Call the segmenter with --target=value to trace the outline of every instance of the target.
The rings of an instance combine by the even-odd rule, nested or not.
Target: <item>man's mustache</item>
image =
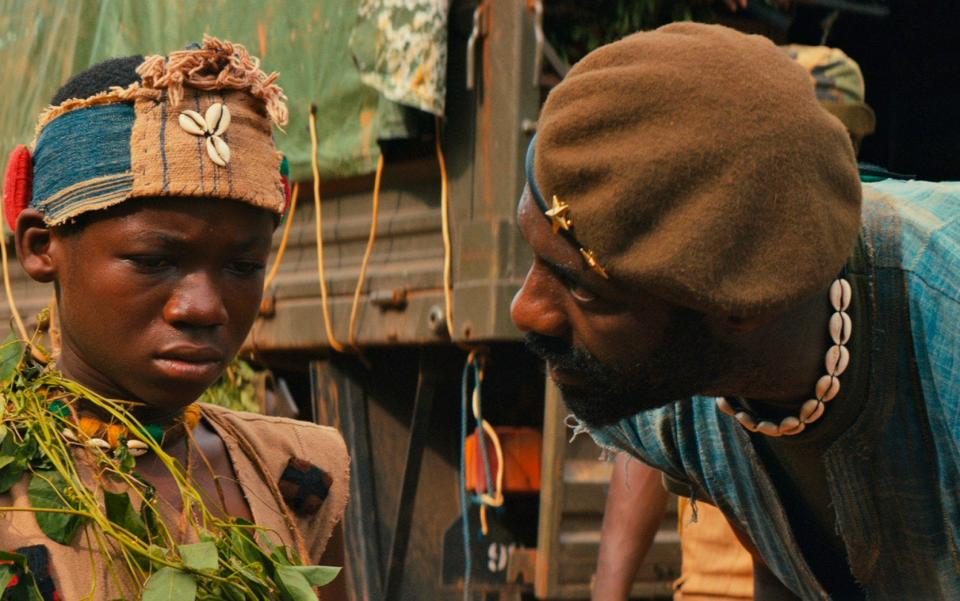
[[[524,342],[528,349],[543,360],[549,362],[553,368],[562,371],[586,373],[596,371],[599,361],[588,351],[573,346],[563,339],[544,335],[530,331],[524,337]]]

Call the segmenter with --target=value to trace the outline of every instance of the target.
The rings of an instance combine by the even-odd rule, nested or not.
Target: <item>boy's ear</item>
[[[29,276],[36,281],[45,283],[52,282],[56,276],[56,266],[51,253],[51,246],[54,242],[50,229],[45,223],[40,212],[32,208],[25,208],[21,213],[17,221],[15,236],[16,251],[20,264]]]

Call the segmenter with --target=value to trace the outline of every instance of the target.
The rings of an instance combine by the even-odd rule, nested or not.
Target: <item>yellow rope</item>
[[[283,233],[275,261],[264,282],[264,291],[266,292],[272,284],[279,270],[285,251],[287,247],[290,233],[294,219],[299,193],[299,182],[295,183],[292,191],[289,211],[287,215]]]
[[[497,460],[497,469],[493,494],[488,491],[479,495],[481,502],[480,512],[481,530],[484,535],[488,534],[486,507],[501,507],[504,503],[503,488],[504,468],[504,456],[500,439],[495,430],[489,422],[482,418],[480,386],[485,374],[484,358],[478,355],[475,351],[471,351],[467,361],[479,360],[480,364],[478,380],[474,385],[471,404],[474,417],[494,446],[495,455]],[[477,440],[479,446],[481,439],[478,435]]]
[[[455,331],[453,317],[452,286],[452,246],[450,230],[450,216],[448,186],[448,178],[443,150],[441,143],[441,120],[437,116],[435,130],[435,147],[441,175],[441,197],[442,231],[444,251],[443,274],[444,303],[446,324],[450,338],[454,339]]]
[[[360,272],[354,293],[349,325],[349,343],[352,347],[357,348],[356,333],[356,327],[359,310],[359,303],[365,280],[369,261],[376,241],[382,176],[384,167],[384,158],[381,152],[378,162],[375,179],[372,203],[372,221],[368,241],[361,265]]]
[[[8,256],[6,245],[6,240],[0,240],[0,254],[2,254],[2,265],[4,285],[7,301],[13,318],[22,341],[26,344],[30,344],[31,339],[27,332],[14,300],[10,278]]]
[[[322,313],[328,342],[333,349],[338,352],[345,352],[345,348],[336,338],[333,330],[330,313],[328,293],[323,256],[322,225],[322,213],[320,191],[320,176],[318,162],[318,149],[316,119],[316,107],[311,105],[309,117],[311,144],[311,163],[313,179],[313,186],[315,213],[316,245],[317,249],[318,271],[321,291]]]

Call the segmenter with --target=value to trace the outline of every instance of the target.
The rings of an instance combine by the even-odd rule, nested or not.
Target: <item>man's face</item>
[[[269,212],[234,201],[207,199],[151,199],[128,202],[93,220],[75,233],[53,230],[49,250],[59,292],[62,352],[58,367],[67,375],[104,396],[142,401],[160,411],[177,409],[195,400],[220,374],[238,350],[257,314],[262,292],[264,266],[269,252],[274,222]]]
[[[518,220],[521,231],[535,254],[534,262],[512,304],[512,317],[517,326],[526,333],[526,342],[531,350],[546,361],[549,373],[560,389],[569,408],[578,418],[593,426],[608,424],[641,411],[654,408],[705,391],[728,369],[729,352],[708,331],[702,315],[671,305],[650,295],[620,289],[591,270],[585,263],[576,249],[560,236],[553,233],[550,225],[526,190],[519,206]]]

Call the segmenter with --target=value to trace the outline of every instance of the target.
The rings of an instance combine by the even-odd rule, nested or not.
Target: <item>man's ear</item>
[[[21,213],[17,221],[15,236],[16,251],[20,264],[29,276],[36,281],[45,283],[52,282],[56,276],[56,266],[51,253],[51,245],[55,243],[51,234],[50,228],[46,225],[40,212],[32,208],[25,208]]]

